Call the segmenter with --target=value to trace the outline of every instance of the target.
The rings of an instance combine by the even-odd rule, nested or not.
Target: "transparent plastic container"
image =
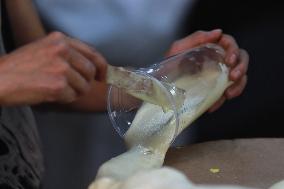
[[[174,82],[181,77],[186,76],[198,77],[197,85],[202,85],[207,86],[211,79],[209,78],[202,80],[203,71],[206,75],[206,71],[210,70],[210,73],[216,72],[216,76],[212,77],[212,81],[217,78],[218,73],[223,72],[220,63],[224,62],[224,51],[220,46],[213,44],[207,44],[189,50],[168,58],[158,63],[146,68],[135,69],[135,72],[150,78],[153,77],[160,81],[163,90],[167,91],[168,102],[171,106],[170,108],[172,112],[175,127],[174,132],[170,133],[168,137],[172,142],[179,132],[180,120],[181,108],[173,96],[173,90],[177,87],[183,89],[183,85],[178,85]],[[126,91],[112,86],[110,86],[108,94],[108,105],[107,107],[109,116],[113,126],[120,136],[124,137],[126,132],[127,132],[133,121],[137,112],[144,103],[143,101],[126,93]],[[164,111],[164,114],[169,113]],[[149,119],[146,117],[142,119]],[[170,84],[171,87],[167,86]]]
[[[129,94],[124,90],[118,88],[114,86],[110,86],[108,94],[108,103],[107,107],[109,116],[113,126],[120,136],[123,137],[131,125],[137,111],[145,102]],[[173,89],[175,86],[168,78],[167,76],[159,73],[160,69],[160,64],[155,64],[148,68],[141,68],[133,71],[136,73],[144,76],[149,78],[153,77],[161,81],[161,85],[162,89],[167,95],[167,100],[170,105],[169,109],[173,112],[175,119],[176,130],[174,134],[171,138],[175,137],[177,130],[179,126],[179,121],[177,111],[177,104],[174,99],[169,89],[168,85],[166,86],[162,83],[170,83]]]

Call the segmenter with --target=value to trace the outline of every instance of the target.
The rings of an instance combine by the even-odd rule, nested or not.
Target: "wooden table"
[[[167,155],[165,164],[176,168],[185,173],[192,182],[202,184],[232,184],[262,188],[267,188],[276,182],[284,179],[284,139],[282,138],[277,139],[271,138],[265,138],[261,139],[248,139],[226,140],[208,142],[196,144],[186,147],[170,149]],[[217,174],[212,172],[217,171]]]

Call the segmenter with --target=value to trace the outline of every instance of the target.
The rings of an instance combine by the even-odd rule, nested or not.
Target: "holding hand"
[[[69,103],[74,101],[88,92],[94,79],[103,80],[106,67],[106,62],[100,54],[82,42],[70,38],[58,32],[54,32],[47,37],[25,46],[7,55],[2,56],[0,59],[0,105],[10,106],[13,105],[37,104],[43,102],[50,102]]]
[[[236,42],[232,36],[222,33],[222,30],[218,29],[207,32],[203,31],[198,31],[182,39],[175,42],[172,46],[166,56],[171,56],[191,48],[207,43],[216,43],[223,47],[226,51],[225,60],[226,65],[229,67],[230,71],[229,75],[229,79],[235,83],[227,89],[224,93],[222,97],[209,109],[209,112],[212,112],[216,110],[224,103],[226,99],[231,99],[240,95],[243,91],[246,85],[247,81],[247,72],[249,60],[249,54],[244,50],[239,48]]]

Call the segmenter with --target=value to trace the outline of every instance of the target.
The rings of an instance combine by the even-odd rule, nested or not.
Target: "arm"
[[[44,29],[36,11],[33,5],[32,0],[7,0],[5,1],[11,27],[13,34],[14,40],[17,46],[21,46],[28,43],[33,41],[46,35]]]
[[[6,0],[6,6],[13,34],[14,39],[17,46],[21,46],[29,43],[45,36],[46,34],[44,30],[41,22],[31,0]],[[95,80],[90,83],[90,90],[81,97],[81,96],[73,102],[69,104],[65,104],[64,107],[78,110],[87,111],[102,111],[106,109],[106,102],[107,86],[104,82],[100,82]],[[86,55],[90,61],[94,60],[93,64],[98,64],[96,78],[103,78],[101,71],[105,67],[102,65],[107,63],[100,55],[101,60],[97,60],[95,54],[98,52],[91,52],[89,46],[81,44],[79,41],[72,40],[75,47],[81,46],[85,46],[80,49],[82,54]],[[95,61],[102,61],[105,63],[95,63]],[[32,104],[37,104],[37,102],[32,102]],[[80,43],[81,45],[76,45]]]
[[[93,49],[84,44],[79,41],[70,38],[60,33],[56,32],[41,39],[20,48],[11,53],[0,57],[0,106],[35,105],[42,103],[52,103],[61,104],[68,107],[72,107],[90,111],[101,110],[105,109],[106,87],[103,80],[107,64],[101,55]],[[102,82],[95,82],[94,77],[98,81]]]

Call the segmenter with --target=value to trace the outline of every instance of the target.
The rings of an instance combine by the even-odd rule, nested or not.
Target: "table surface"
[[[173,148],[168,151],[166,158],[165,165],[173,167],[185,173],[192,182],[200,184],[231,184],[238,185],[261,188],[266,188],[279,181],[284,179],[284,138],[260,138],[258,139],[247,139],[225,140],[215,141],[195,144],[185,147]],[[209,170],[212,169],[219,169],[219,172],[214,173]]]

